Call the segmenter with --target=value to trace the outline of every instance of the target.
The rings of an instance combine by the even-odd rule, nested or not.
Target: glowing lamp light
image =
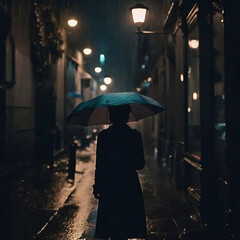
[[[191,111],[191,108],[189,106],[187,110],[190,114]]]
[[[104,80],[105,85],[106,84],[110,84],[112,81],[113,80],[109,77],[105,77]]]
[[[102,68],[100,67],[95,67],[95,69],[94,69],[96,73],[100,73],[102,70]]]
[[[197,49],[199,46],[199,40],[196,39],[192,39],[188,41],[188,43],[189,47],[193,49]]]
[[[105,60],[105,55],[104,54],[100,54],[99,59],[100,63],[103,64],[104,64]]]
[[[184,75],[182,73],[180,76],[180,81],[183,82],[184,80]]]
[[[152,78],[150,77],[148,77],[147,79],[147,83],[148,81],[149,83],[152,82]]]
[[[100,86],[100,90],[102,91],[106,91],[107,87],[107,86],[103,84],[101,85]]]
[[[195,91],[193,94],[193,100],[197,100],[198,99],[198,95]]]
[[[137,92],[140,92],[141,90],[140,86],[139,88],[138,86],[136,89]]]
[[[76,27],[78,23],[79,22],[75,19],[69,19],[68,21],[68,25],[71,27]]]
[[[92,53],[92,49],[88,48],[85,48],[83,51],[84,54],[86,55],[90,55]]]
[[[131,8],[133,20],[135,24],[138,24],[136,25],[141,26],[145,21],[146,13],[148,9],[147,7],[146,7],[142,4],[136,4],[135,6]]]

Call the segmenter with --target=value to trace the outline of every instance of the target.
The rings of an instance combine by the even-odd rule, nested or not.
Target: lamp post
[[[137,30],[136,32],[138,35],[138,57],[137,64],[138,74],[138,78],[137,82],[138,84],[140,77],[141,79],[141,53],[142,55],[140,40],[140,34],[159,34],[157,35],[169,34],[168,32],[160,31],[143,31],[142,28],[145,21],[148,9],[149,8],[140,3],[136,3],[133,7],[130,8],[131,11],[134,24],[137,26]]]

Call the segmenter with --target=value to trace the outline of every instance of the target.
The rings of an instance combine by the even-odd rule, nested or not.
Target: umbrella
[[[136,121],[158,113],[165,109],[156,101],[149,97],[133,92],[121,92],[119,93],[113,93],[103,94],[90,100],[80,103],[72,112],[68,117],[67,120],[68,123],[76,124],[84,126],[108,124],[110,123],[108,109],[111,106],[129,105],[131,109],[129,116],[129,122]]]
[[[76,92],[70,92],[69,91],[68,96],[73,97],[79,98],[83,98],[83,95]]]

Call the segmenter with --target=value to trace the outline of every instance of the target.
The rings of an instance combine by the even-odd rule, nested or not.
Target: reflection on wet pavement
[[[53,170],[50,175],[49,170],[45,171],[28,170],[24,175],[17,178],[10,184],[13,188],[5,188],[3,183],[1,188],[5,201],[9,201],[11,197],[11,209],[14,213],[9,221],[11,224],[5,229],[7,237],[3,240],[35,239],[44,240],[70,240],[85,239],[89,240],[94,239],[94,235],[97,212],[97,203],[92,194],[92,186],[94,181],[95,161],[95,154],[96,142],[90,148],[83,151],[77,151],[77,161],[74,185],[67,182],[67,172],[68,156],[63,156],[57,161]],[[148,240],[157,240],[164,239],[168,240],[185,239],[198,240],[203,239],[203,227],[200,223],[199,217],[195,212],[193,207],[185,197],[184,193],[176,188],[165,169],[161,169],[158,165],[156,159],[150,155],[146,155],[146,167],[139,172],[139,176],[143,190],[147,218]],[[4,214],[9,215],[7,209]]]

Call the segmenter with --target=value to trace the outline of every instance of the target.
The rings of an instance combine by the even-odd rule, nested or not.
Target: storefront
[[[230,9],[229,3],[223,5],[222,1],[181,1],[172,3],[165,21],[164,31],[171,33],[172,37],[171,41],[167,41],[167,45],[174,45],[174,55],[172,60],[166,53],[166,63],[171,61],[175,67],[171,68],[167,63],[165,67],[166,75],[171,71],[171,76],[174,68],[174,79],[167,77],[166,82],[171,81],[172,87],[165,90],[168,99],[166,108],[173,113],[165,118],[165,125],[175,125],[167,128],[165,141],[168,146],[165,153],[175,179],[177,186],[182,187],[193,200],[196,205],[203,220],[207,225],[209,231],[213,231],[221,227],[222,233],[226,235],[233,232],[229,227],[232,221],[233,215],[238,217],[235,199],[236,212],[232,215],[232,204],[231,196],[237,195],[234,187],[238,178],[231,176],[231,167],[240,165],[229,158],[232,156],[236,157],[239,150],[233,147],[233,140],[238,141],[239,137],[228,135],[228,131],[233,131],[231,125],[234,120],[233,107],[229,105],[233,100],[233,95],[230,88],[233,92],[233,75],[228,71],[236,71],[236,64],[232,61],[233,66],[229,65],[230,58],[234,57],[225,51],[229,46],[230,42],[226,42],[226,37],[230,38],[229,29],[233,22],[225,24],[225,15],[233,21],[234,17],[230,11],[226,15],[225,7]],[[229,150],[234,148],[235,154],[229,154]],[[178,13],[178,18],[173,12]],[[173,101],[170,96],[174,96]]]

